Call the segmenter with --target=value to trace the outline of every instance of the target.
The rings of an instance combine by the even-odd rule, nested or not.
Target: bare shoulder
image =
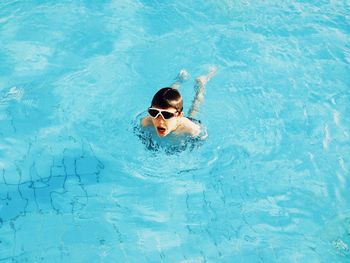
[[[192,136],[197,136],[199,135],[201,131],[201,127],[200,126],[189,119],[185,117],[182,117],[179,125],[177,129],[176,128],[176,133],[181,134],[188,134]]]
[[[141,126],[144,127],[148,126],[152,124],[151,117],[149,116],[145,116],[147,117],[142,118],[140,122]]]

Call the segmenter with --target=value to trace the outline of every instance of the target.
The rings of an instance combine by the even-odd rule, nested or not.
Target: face
[[[163,114],[158,114],[157,118],[152,117],[152,122],[155,128],[157,133],[159,137],[164,137],[177,128],[179,119],[183,114],[184,113],[178,113],[176,109],[172,107],[161,109],[154,107],[151,108],[167,111],[173,113],[174,113],[174,117],[167,119],[166,119],[161,115]]]

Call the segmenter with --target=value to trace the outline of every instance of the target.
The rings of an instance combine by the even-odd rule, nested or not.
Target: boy
[[[196,81],[196,94],[189,112],[189,118],[185,117],[183,111],[183,101],[181,95],[177,89],[181,83],[187,78],[187,72],[183,70],[179,74],[176,82],[170,87],[160,89],[154,96],[152,100],[151,106],[148,110],[149,115],[141,120],[141,126],[143,127],[153,125],[159,137],[164,137],[171,133],[175,135],[188,135],[194,137],[199,136],[201,132],[201,126],[192,121],[191,119],[198,111],[199,106],[203,99],[204,89],[205,85],[216,72],[216,68],[210,68],[208,75],[204,76],[198,77]]]

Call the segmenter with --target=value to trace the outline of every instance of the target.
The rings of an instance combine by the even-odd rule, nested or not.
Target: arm
[[[145,116],[147,117],[142,118],[140,122],[141,126],[144,127],[148,126],[152,124],[151,117],[149,116]]]
[[[184,116],[181,120],[181,122],[177,129],[176,128],[175,134],[186,134],[190,135],[194,137],[198,136],[201,132],[201,128],[200,126],[189,119],[185,117]]]
[[[190,132],[191,136],[195,137],[199,135],[200,135],[201,131],[201,127],[197,124],[192,122]]]

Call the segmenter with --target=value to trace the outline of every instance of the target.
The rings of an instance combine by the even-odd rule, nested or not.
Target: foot
[[[203,86],[216,74],[217,70],[218,69],[214,66],[210,66],[208,72],[208,74],[206,75],[204,75],[197,77],[196,82],[197,86]]]
[[[179,73],[177,77],[176,76],[176,81],[183,83],[184,81],[188,80],[190,76],[188,72],[184,69],[182,69]]]
[[[190,75],[189,74],[186,70],[182,69],[178,74],[175,79],[175,82],[170,86],[173,88],[178,89],[182,83],[189,79]]]

